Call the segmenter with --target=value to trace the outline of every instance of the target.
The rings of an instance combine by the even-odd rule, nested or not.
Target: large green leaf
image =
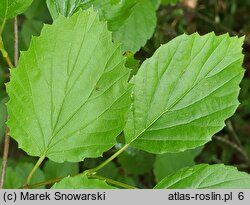
[[[0,22],[3,19],[9,19],[15,17],[17,15],[22,13],[29,7],[33,0],[1,0],[0,7]]]
[[[184,168],[170,175],[165,178],[154,187],[157,189],[167,189],[165,188],[172,189],[209,189],[228,188],[239,189],[250,188],[250,175],[246,173],[238,171],[235,167],[227,166],[221,164],[213,165],[202,164],[198,165],[188,168]]]
[[[8,125],[10,129],[10,134],[29,155],[34,156],[47,157],[56,162],[71,161],[80,161],[87,157],[96,157],[112,147],[116,142],[116,137],[123,129],[125,123],[127,110],[130,104],[130,86],[127,82],[130,71],[124,66],[125,60],[121,55],[120,46],[112,42],[111,35],[105,23],[99,21],[97,13],[92,10],[80,11],[68,19],[60,15],[52,26],[44,26],[40,37],[33,37],[28,51],[22,53],[19,62],[18,68],[11,70],[11,81],[7,85],[7,91],[10,97],[7,107],[9,115]]]
[[[152,0],[151,1],[147,0],[47,0],[47,5],[54,20],[60,14],[61,14],[67,17],[71,16],[75,11],[79,10],[79,8],[86,9],[92,6],[98,11],[101,18],[102,19],[107,21],[109,29],[113,32],[113,37],[116,42],[122,42],[122,51],[130,51],[135,52],[139,50],[141,46],[145,45],[146,41],[151,37],[154,31],[156,24],[156,14],[155,9],[159,7],[158,1]]]
[[[245,71],[241,67],[243,59],[242,50],[242,45],[244,38],[230,37],[226,34],[217,37],[213,32],[203,36],[196,33],[189,36],[184,34],[171,41],[167,44],[160,47],[150,59],[144,61],[136,76],[131,80],[134,84],[133,97],[133,103],[125,130],[125,136],[127,143],[132,143],[132,146],[154,153],[178,152],[193,148],[202,145],[211,140],[211,136],[220,130],[224,127],[224,120],[231,116],[235,111],[239,103],[237,99],[239,91],[239,84]]]
[[[79,167],[78,163],[65,162],[63,163],[56,163],[52,161],[48,160],[44,165],[44,167],[43,169],[45,174],[45,178],[48,180],[57,178],[61,177],[65,177],[65,176],[77,174],[79,171]]]
[[[200,152],[201,148],[197,148],[195,149],[187,150],[183,152],[175,153],[167,153],[159,155],[156,156],[156,158],[154,166],[154,173],[158,182],[168,175],[182,168],[189,166],[195,165],[194,159],[199,152]]]
[[[53,185],[52,189],[114,189],[115,187],[109,185],[105,182],[100,180],[94,179],[88,179],[87,176],[83,175],[78,175],[80,176],[72,177],[67,177],[60,181],[60,182]]]

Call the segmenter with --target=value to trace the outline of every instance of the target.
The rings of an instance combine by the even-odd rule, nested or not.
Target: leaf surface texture
[[[0,21],[4,19],[9,19],[14,17],[22,13],[29,7],[33,0],[1,0],[0,7]]]
[[[80,11],[70,18],[60,17],[51,25],[44,26],[40,37],[34,37],[27,52],[22,53],[17,69],[11,70],[11,80],[7,87],[7,91],[10,97],[7,107],[9,115],[8,125],[10,129],[10,135],[18,142],[20,147],[32,156],[45,156],[56,162],[70,161],[74,162],[82,160],[86,157],[98,157],[105,151],[111,148],[116,142],[115,138],[123,129],[130,100],[130,87],[128,83],[129,70],[124,67],[124,59],[121,55],[120,45],[111,42],[111,34],[107,29],[107,25],[99,20],[96,12],[90,10],[84,12]]]
[[[125,128],[125,134],[126,142],[137,148],[153,153],[177,152],[182,151],[200,146],[211,140],[212,135],[221,130],[225,126],[224,121],[234,113],[239,103],[237,98],[239,93],[239,84],[244,74],[244,70],[241,66],[243,61],[242,48],[243,38],[231,37],[227,35],[216,36],[213,32],[201,37],[198,33],[189,36],[184,34],[178,37],[166,44],[160,47],[151,58],[146,60],[142,65],[137,74],[130,82],[134,84],[133,95],[133,104],[130,110],[127,124]]]
[[[165,178],[154,187],[157,189],[222,189],[220,188],[229,189],[250,189],[250,175],[244,172],[240,172],[234,167],[230,166],[226,166],[222,164],[212,165],[205,164],[202,164],[191,167],[182,169],[170,175]]]

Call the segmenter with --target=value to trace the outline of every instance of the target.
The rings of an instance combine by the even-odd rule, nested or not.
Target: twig
[[[17,66],[18,62],[18,54],[19,50],[18,45],[18,17],[15,17],[14,20],[14,63],[15,67]]]
[[[138,188],[121,182],[116,181],[112,179],[97,175],[90,175],[89,178],[102,180],[105,181],[110,184],[114,185],[118,187],[129,189],[136,189]],[[46,185],[52,184],[56,183],[60,181],[67,176],[63,177],[61,177],[54,179],[49,180],[37,183],[29,185],[27,184],[19,188],[24,189],[31,189],[39,187]],[[72,177],[75,177],[81,175],[83,175],[83,173],[79,173],[74,175],[70,176]]]
[[[3,155],[2,166],[1,174],[0,183],[0,189],[2,189],[4,184],[4,180],[6,172],[6,168],[8,156],[9,150],[9,130],[7,127],[5,132],[4,147]]]
[[[138,189],[138,188],[131,185],[126,184],[121,182],[116,181],[112,179],[97,175],[92,175],[90,176],[89,177],[89,178],[98,179],[106,182],[112,185],[116,185],[115,186],[127,189]]]
[[[235,131],[231,121],[229,119],[227,122],[226,120],[226,125],[229,131],[237,144],[241,147],[242,147],[242,144],[236,132]]]
[[[46,185],[53,184],[62,180],[64,177],[60,177],[60,178],[53,179],[37,183],[29,185],[27,184],[19,188],[24,189],[31,189]]]
[[[106,160],[96,167],[91,169],[89,169],[83,172],[83,174],[91,175],[91,174],[95,175],[94,174],[105,166],[119,155],[125,150],[128,148],[131,142],[129,144],[125,144],[122,148],[115,153]]]
[[[249,164],[250,164],[250,160],[248,155],[243,146],[234,128],[231,121],[229,119],[226,123],[228,129],[235,142],[235,144],[236,142],[238,146],[242,153],[243,153],[244,157],[248,163]]]
[[[6,23],[6,19],[5,17],[2,21],[2,25],[0,27],[0,35],[1,35],[4,29]]]
[[[230,146],[234,149],[240,153],[247,163],[249,163],[249,158],[245,151],[240,147],[236,144],[235,144],[223,137],[218,136],[214,136],[213,139],[215,139],[224,143]]]
[[[6,19],[4,19],[3,23],[0,30],[0,49],[9,67],[12,68],[17,65],[18,59],[18,21],[16,16],[14,19],[14,66],[12,63],[6,50],[5,50],[3,41],[1,35],[3,31],[6,21]],[[0,189],[2,189],[4,185],[4,179],[5,177],[7,164],[9,151],[10,138],[9,135],[9,129],[10,128],[6,127],[3,152],[3,156],[1,173],[0,184]]]
[[[13,68],[14,67],[13,63],[12,63],[7,51],[6,50],[4,46],[4,43],[0,34],[0,50],[2,54],[3,57],[7,63],[9,67],[9,68]]]

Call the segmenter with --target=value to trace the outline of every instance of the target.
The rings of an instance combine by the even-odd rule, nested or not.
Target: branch
[[[6,173],[6,168],[8,156],[9,150],[9,139],[10,141],[9,134],[9,130],[7,127],[5,132],[4,147],[3,155],[2,166],[1,174],[0,183],[0,189],[3,189],[5,175]]]
[[[138,188],[124,183],[120,182],[117,181],[112,179],[97,175],[93,175],[89,176],[89,178],[98,179],[104,181],[105,181],[110,184],[112,185],[116,185],[115,186],[127,189],[138,189]]]
[[[0,28],[0,36],[1,36],[5,26],[6,22],[6,18],[4,18],[2,22],[2,24]]]
[[[4,45],[1,35],[0,36],[0,50],[2,54],[3,57],[7,63],[9,67],[9,68],[13,68],[14,67],[13,63],[12,63],[7,51],[6,50],[4,46]]]
[[[19,50],[18,45],[18,19],[16,16],[14,19],[14,61],[15,67],[17,66],[18,62],[18,54]]]
[[[101,181],[105,181],[110,184],[114,185],[118,187],[129,189],[136,189],[138,188],[121,182],[116,181],[112,179],[97,175],[92,175],[87,177],[90,177],[88,178],[103,180]],[[45,181],[34,184],[29,185],[27,184],[21,187],[23,189],[31,189],[46,185],[52,184],[56,183],[60,181],[67,176],[63,177],[60,177],[58,178]],[[83,174],[81,173],[76,174],[71,176],[72,177],[78,176]]]
[[[4,143],[4,147],[2,165],[0,183],[0,189],[2,189],[4,184],[4,180],[6,172],[7,163],[9,151],[10,138],[9,135],[9,129],[10,128],[6,127]],[[0,30],[0,48],[1,52],[7,63],[10,68],[13,68],[14,66],[12,63],[7,51],[5,50],[3,41],[1,35],[5,26],[6,20],[4,17]],[[14,61],[16,67],[18,60],[18,24],[17,17],[15,17],[14,20]]]
[[[93,174],[94,176],[94,174],[105,166],[119,155],[125,150],[128,148],[131,142],[130,143],[125,145],[119,150],[106,160],[102,163],[96,167],[85,171],[84,170],[83,174],[91,175]]]
[[[46,185],[53,184],[62,180],[64,177],[61,177],[59,178],[48,180],[41,182],[29,185],[27,184],[19,188],[24,189],[31,189]]]
[[[249,159],[247,154],[246,153],[241,147],[236,144],[235,144],[232,142],[223,137],[218,136],[214,136],[213,139],[215,139],[224,143],[228,145],[240,153],[245,160],[245,161],[249,163]]]
[[[227,120],[229,121],[226,121],[226,125],[229,131],[237,144],[241,147],[242,147],[242,144],[233,126],[231,120]]]

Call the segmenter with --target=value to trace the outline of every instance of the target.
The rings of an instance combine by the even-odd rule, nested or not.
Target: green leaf
[[[130,16],[127,19],[125,23],[121,25],[121,26],[117,31],[113,32],[113,37],[116,42],[121,42],[122,44],[122,50],[125,51],[130,51],[134,53],[140,49],[141,47],[145,45],[148,39],[152,36],[155,29],[156,24],[157,20],[156,16],[155,7],[152,3],[151,1],[145,0],[138,0],[136,6],[132,7]]]
[[[125,134],[126,142],[137,148],[153,153],[177,152],[182,151],[200,146],[206,143],[210,140],[212,135],[219,131],[225,126],[224,121],[234,113],[239,103],[237,99],[239,92],[239,84],[244,74],[244,69],[241,67],[243,59],[242,50],[242,45],[244,38],[230,37],[226,34],[217,37],[213,32],[203,36],[196,33],[189,36],[184,34],[171,41],[167,44],[160,47],[150,59],[144,61],[136,76],[131,80],[134,84],[133,97],[133,104],[129,114],[128,120],[125,130]]]
[[[93,6],[99,13],[101,19],[108,22],[108,27],[110,31],[115,32],[123,25],[125,24],[128,18],[131,14],[133,12],[133,8],[138,2],[138,0],[92,0],[87,2],[81,5],[85,9]]]
[[[78,163],[72,163],[68,162],[60,163],[56,163],[52,161],[49,160],[45,162],[43,170],[44,170],[46,180],[55,179],[55,178],[64,177],[68,175],[73,175],[78,173],[79,171],[79,167]]]
[[[7,98],[3,98],[5,99],[0,99],[0,143],[4,135],[6,127],[7,116],[7,112],[6,105],[5,105],[7,101]]]
[[[166,153],[161,155],[157,155],[156,158],[156,160],[154,166],[154,173],[156,177],[157,182],[158,182],[164,178],[166,176],[182,168],[189,166],[195,165],[194,159],[197,155],[200,152],[201,148],[195,148],[197,149],[187,150],[183,152],[175,153]]]
[[[112,42],[111,35],[105,23],[99,21],[97,13],[92,10],[80,11],[68,19],[60,15],[52,26],[45,25],[39,37],[34,37],[27,52],[21,54],[17,69],[11,70],[11,81],[7,85],[7,91],[10,97],[7,107],[9,115],[8,125],[10,129],[10,135],[18,142],[19,146],[31,156],[45,156],[56,162],[70,161],[74,162],[81,161],[87,157],[97,157],[110,148],[116,143],[116,136],[123,130],[130,101],[130,86],[127,82],[129,75],[129,70],[124,66],[125,60],[121,55],[120,46]]]
[[[66,17],[70,17],[71,16],[77,11],[81,8],[82,4],[83,4],[87,1],[85,0],[46,0],[47,5],[51,15],[53,19],[56,19],[58,16],[60,14]]]
[[[116,188],[107,184],[103,181],[95,179],[88,179],[87,176],[83,175],[78,175],[80,176],[72,177],[67,177],[60,181],[60,182],[53,185],[52,189],[114,189]]]
[[[156,24],[156,13],[155,11],[158,7],[158,2],[155,0],[94,0],[87,1],[83,0],[47,0],[47,5],[54,20],[60,14],[61,14],[67,17],[71,16],[75,11],[79,10],[79,8],[86,9],[92,6],[98,11],[101,18],[102,19],[108,22],[108,26],[109,30],[113,32],[113,37],[114,41],[122,43],[122,52],[128,51],[135,52],[139,50],[153,34]]]
[[[161,3],[161,0],[150,0],[154,6],[156,10],[158,9]]]
[[[70,17],[71,16],[77,11],[81,8],[83,9],[87,9],[93,6],[99,12],[99,16],[100,16],[102,20],[104,20],[108,21],[109,29],[113,31],[118,29],[116,27],[120,27],[129,16],[131,12],[131,8],[136,4],[137,0],[88,0],[90,1],[82,0],[47,0],[47,5],[53,19],[56,19],[59,15],[60,14],[66,17]]]
[[[128,147],[123,153],[118,156],[118,160],[124,170],[129,174],[135,174],[133,175],[143,174],[149,171],[153,168],[153,165],[155,160],[155,156],[146,152],[142,151],[139,150],[132,147]]]
[[[205,164],[201,164],[188,168],[184,168],[170,175],[165,178],[155,186],[155,189],[188,189],[217,189],[221,188],[228,189],[250,189],[250,175],[246,173],[238,171],[235,167],[230,166],[226,166],[222,164],[210,165]]]
[[[4,188],[11,189],[19,188],[23,185],[24,185],[30,171],[34,166],[34,164],[25,162],[20,162],[13,167],[8,166],[6,170],[6,172]],[[37,183],[45,180],[45,178],[43,173],[39,168],[34,174],[34,176],[31,181],[31,184]],[[40,188],[44,188],[44,186],[40,186],[42,187],[37,187]]]
[[[9,19],[14,17],[22,13],[29,7],[33,0],[1,0],[0,9],[0,22],[2,18],[3,19]]]

